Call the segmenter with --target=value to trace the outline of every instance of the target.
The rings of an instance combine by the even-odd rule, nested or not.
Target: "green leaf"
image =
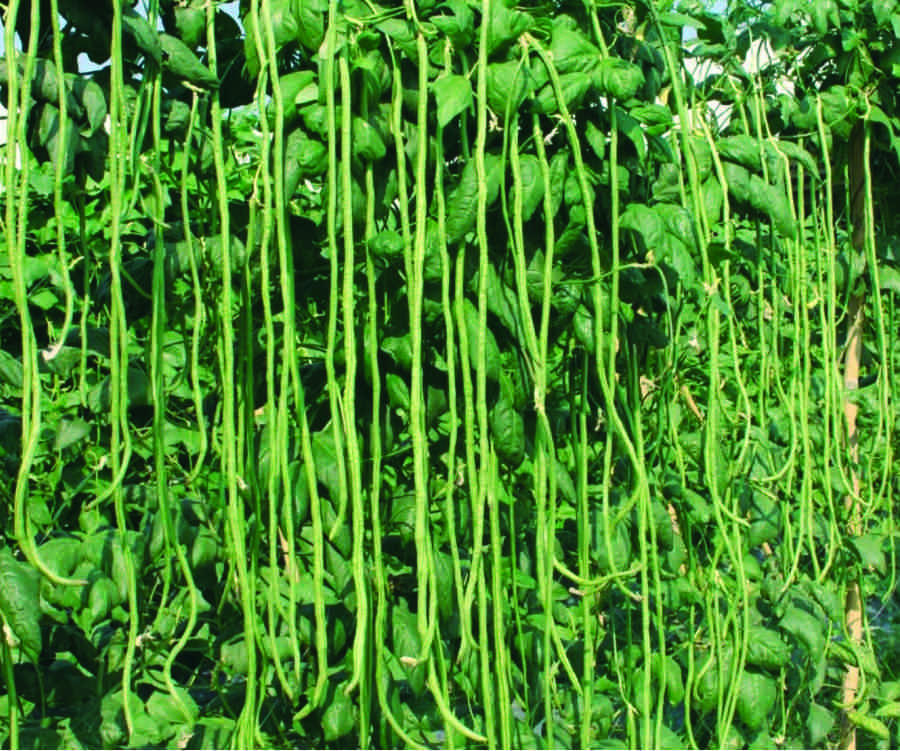
[[[870,534],[853,537],[851,543],[858,554],[864,566],[873,569],[882,575],[886,575],[887,571],[887,566],[885,554],[883,548],[884,537],[882,535]]]
[[[389,402],[392,408],[408,414],[410,406],[410,398],[409,389],[405,380],[397,374],[392,373],[388,373],[385,377],[386,386]]]
[[[330,426],[313,434],[312,439],[312,452],[316,478],[329,492],[333,499],[338,499],[341,480],[335,445],[335,439],[333,430]]]
[[[771,218],[776,229],[786,237],[792,237],[795,230],[795,224],[788,199],[784,190],[767,183],[761,178],[755,175],[751,175],[749,183],[749,201],[752,206],[767,213]]]
[[[876,23],[880,26],[886,25],[897,11],[898,5],[898,0],[872,0],[872,8]]]
[[[592,537],[591,555],[597,565],[599,572],[604,575],[616,571],[621,571],[627,567],[631,559],[632,549],[629,527],[625,520],[614,521],[609,519],[610,533],[610,547],[607,548],[604,516],[601,509],[593,509],[591,513]]]
[[[605,133],[598,128],[592,121],[588,121],[585,131],[585,137],[594,153],[601,161],[605,158],[606,138]]]
[[[319,93],[316,72],[311,70],[302,70],[289,73],[279,78],[279,87],[283,104],[283,118],[285,123],[290,123],[296,118],[299,108],[316,101]],[[270,108],[269,122],[274,127],[274,111]]]
[[[438,7],[452,11],[452,15],[432,15],[429,19],[439,31],[448,37],[455,47],[462,49],[470,45],[474,37],[475,18],[472,10],[465,0],[447,0]]]
[[[206,11],[202,3],[197,3],[193,1],[185,5],[179,4],[174,9],[175,28],[182,41],[192,49],[201,45],[205,41],[206,21]]]
[[[186,44],[176,37],[162,32],[159,37],[163,55],[162,64],[163,69],[195,86],[202,88],[214,88],[218,86],[218,78],[205,66],[201,62]]]
[[[45,147],[53,164],[68,173],[73,171],[76,151],[79,135],[78,130],[71,122],[67,123],[65,144],[60,140],[60,114],[58,109],[50,104],[45,104],[42,109],[37,134],[39,143]]]
[[[814,661],[820,658],[825,648],[825,635],[823,629],[823,622],[805,610],[790,604],[780,622],[780,627],[793,636]]]
[[[21,389],[23,384],[23,367],[20,361],[4,350],[0,349],[0,383],[4,383],[16,389]]]
[[[332,742],[347,735],[353,731],[356,725],[356,715],[354,702],[346,694],[344,689],[346,682],[336,689],[330,702],[322,714],[321,722],[325,741]]]
[[[32,663],[37,663],[41,650],[40,610],[38,606],[40,594],[40,578],[38,572],[30,566],[15,559],[7,547],[0,551],[0,616],[5,626],[4,637],[9,645],[20,649],[25,658]]]
[[[807,721],[808,745],[811,748],[818,748],[827,737],[835,723],[835,715],[824,707],[812,701],[808,714]]]
[[[147,19],[139,15],[132,8],[124,8],[122,18],[123,30],[133,38],[138,47],[154,61],[158,64],[162,61],[163,49],[159,35],[152,27]]]
[[[489,64],[487,71],[487,99],[490,109],[501,118],[505,116],[507,111],[515,113],[526,98],[533,91],[534,84],[527,66],[515,61],[510,61],[502,63]]]
[[[76,418],[72,420],[60,420],[57,430],[54,442],[54,451],[61,451],[73,445],[78,443],[90,433],[90,427],[85,421],[80,418]]]
[[[509,468],[515,469],[523,462],[525,454],[525,432],[524,421],[521,415],[506,397],[502,397],[495,405],[491,412],[490,421],[494,447],[502,463]]]
[[[474,158],[465,165],[459,182],[449,196],[446,223],[447,238],[449,243],[456,243],[463,239],[475,226],[477,213],[479,182]],[[501,178],[500,159],[496,154],[485,154],[485,165],[487,189],[487,205],[490,206],[497,198]]]
[[[748,643],[747,664],[776,671],[790,662],[791,650],[777,631],[761,626],[752,626],[748,635]]]
[[[531,154],[521,155],[519,162],[522,182],[522,217],[523,221],[529,220],[541,203],[544,192],[544,182],[539,160]]]
[[[631,203],[621,215],[619,222],[620,228],[634,232],[642,236],[646,249],[651,250],[663,247],[665,243],[666,224],[664,220],[654,209],[639,203]]]
[[[103,90],[95,80],[91,79],[85,80],[80,78],[75,80],[73,87],[83,106],[88,123],[88,127],[82,127],[80,131],[82,136],[89,137],[103,127],[107,113],[107,105]]]
[[[888,290],[896,294],[900,295],[900,270],[894,267],[884,264],[880,264],[877,270],[879,285],[879,289]]]
[[[296,28],[295,32],[297,40],[309,51],[316,52],[320,49],[325,37],[325,13],[328,7],[327,0],[293,0]]]
[[[568,111],[575,109],[579,106],[591,87],[593,81],[589,75],[581,72],[573,72],[559,76],[560,93]],[[541,114],[551,115],[560,111],[557,95],[552,82],[548,82],[538,92],[535,102],[535,110]]]
[[[762,165],[762,157],[763,153],[760,141],[752,136],[742,134],[719,139],[716,143],[716,149],[722,159],[739,164],[755,172],[760,172]]]
[[[437,119],[440,127],[444,127],[462,112],[469,109],[473,102],[472,86],[467,77],[460,75],[447,75],[435,80],[432,87],[437,107]],[[490,66],[488,75],[490,78],[490,69],[495,66]]]
[[[352,143],[353,155],[366,161],[377,161],[385,157],[386,151],[386,145],[377,129],[368,121],[360,117],[352,117]]]
[[[395,230],[384,230],[369,238],[366,242],[368,250],[375,256],[379,258],[392,259],[400,258],[404,250],[404,242],[400,233]]]
[[[637,92],[645,84],[644,76],[641,68],[635,64],[617,57],[607,57],[602,60],[595,75],[595,80],[600,91],[608,96],[620,101],[626,101],[636,96]]]
[[[532,18],[526,13],[510,8],[504,2],[491,2],[490,7],[487,51],[489,55],[503,44],[516,39],[523,33],[529,29],[532,23]]]
[[[729,193],[736,199],[741,202],[750,203],[751,191],[750,182],[751,174],[745,167],[729,162],[724,162],[722,166]]]
[[[418,664],[421,648],[421,638],[418,630],[416,614],[410,612],[405,599],[399,598],[391,609],[390,614],[392,625],[392,652],[401,667],[400,674],[406,677],[412,690],[418,697],[425,688],[426,671],[424,666]]]
[[[479,325],[478,310],[467,297],[464,301],[464,314],[471,367],[477,371],[478,358],[479,332],[483,330]],[[499,382],[501,369],[500,364],[500,352],[493,333],[489,326],[483,329],[486,360],[486,376],[489,381]]]
[[[791,160],[800,163],[805,169],[809,173],[818,178],[820,175],[818,166],[810,153],[799,145],[791,141],[783,140],[777,141],[777,149],[783,153]]]
[[[583,32],[569,25],[564,21],[573,21],[568,17],[562,17],[554,23],[551,39],[550,52],[557,71],[562,74],[573,72],[582,72],[589,73],[601,63],[602,53],[588,38]]]
[[[325,145],[316,139],[309,137],[303,129],[298,127],[288,135],[285,145],[285,194],[289,197],[293,196],[296,192],[302,178],[312,178],[324,174],[327,169],[328,154]]]

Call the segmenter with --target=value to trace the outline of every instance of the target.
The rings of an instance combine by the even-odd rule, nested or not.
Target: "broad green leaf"
[[[522,221],[528,221],[541,204],[544,192],[544,182],[539,160],[531,154],[525,154],[520,157],[520,165],[522,184]]]
[[[490,54],[503,44],[515,40],[523,33],[529,29],[532,24],[532,18],[528,14],[509,7],[503,2],[490,2],[488,38],[487,52]]]
[[[122,21],[123,30],[133,38],[138,47],[154,61],[158,64],[162,61],[164,51],[159,34],[152,27],[147,19],[141,16],[131,9],[127,7],[123,10]]]
[[[463,239],[475,226],[477,213],[479,184],[475,161],[474,158],[465,165],[459,182],[448,197],[446,228],[448,242],[456,243]],[[485,157],[486,184],[487,190],[487,207],[497,199],[501,177],[500,158],[489,152]]]
[[[352,117],[352,148],[354,156],[367,161],[378,161],[386,155],[386,145],[377,129],[373,127],[371,123],[359,117]]]
[[[487,98],[490,109],[501,118],[505,117],[507,112],[516,113],[527,96],[531,94],[534,84],[527,66],[514,61],[490,64],[487,70]]]
[[[658,679],[662,672],[663,664],[665,668],[665,676],[666,698],[669,703],[676,706],[680,704],[683,700],[685,692],[681,667],[671,655],[668,653],[662,661],[660,653],[654,653],[653,659],[654,672]]]
[[[478,319],[478,310],[467,297],[464,301],[464,315],[468,340],[471,367],[477,371],[478,361],[479,332],[482,331]],[[499,382],[501,369],[500,362],[500,352],[492,331],[489,326],[483,330],[486,359],[486,376],[489,381]]]
[[[54,444],[54,451],[61,451],[79,442],[90,433],[90,427],[85,421],[80,418],[76,418],[72,420],[60,420],[56,433]]]
[[[181,40],[190,48],[195,48],[200,45],[204,46],[206,27],[206,11],[202,2],[192,0],[188,3],[176,5],[173,11],[176,31]]]
[[[749,203],[751,196],[751,188],[750,184],[751,174],[746,168],[731,162],[724,162],[722,166],[729,193],[736,199],[742,202]]]
[[[0,383],[4,383],[16,389],[21,389],[23,384],[23,367],[20,361],[4,350],[0,349]]]
[[[747,664],[771,670],[777,670],[787,665],[790,660],[791,649],[783,640],[777,631],[761,626],[752,626],[748,635],[748,643]]]
[[[592,85],[592,79],[587,73],[575,72],[561,75],[559,79],[561,96],[568,111],[575,109],[579,106]],[[535,100],[535,110],[541,114],[551,115],[560,111],[557,95],[551,82],[547,82],[539,91]]]
[[[458,49],[467,48],[474,38],[474,13],[465,0],[447,0],[440,4],[439,8],[451,10],[453,15],[433,15],[428,19],[440,32],[447,36]]]
[[[387,373],[385,377],[386,388],[389,402],[392,408],[408,414],[410,406],[410,399],[409,388],[405,380],[397,374],[391,373]]]
[[[293,4],[296,24],[296,38],[309,52],[318,52],[325,38],[325,14],[328,8],[326,0],[293,0]]]
[[[147,714],[156,721],[161,728],[170,725],[180,726],[186,723],[192,727],[199,713],[196,702],[187,690],[181,686],[174,686],[174,695],[160,691],[154,691],[148,699],[146,703]]]
[[[333,499],[338,499],[341,481],[333,430],[330,426],[313,434],[312,439],[312,452],[316,478],[329,492]]]
[[[74,89],[78,96],[84,109],[88,125],[80,130],[82,136],[89,137],[103,127],[107,113],[106,99],[103,90],[95,80],[91,79],[84,80],[79,78],[74,83]]]
[[[604,575],[627,568],[632,554],[631,536],[627,522],[623,520],[615,521],[609,519],[610,535],[610,546],[607,547],[604,516],[601,509],[593,509],[591,513],[592,536],[591,555],[597,566],[599,572]]]
[[[873,569],[884,576],[887,571],[886,557],[883,548],[884,536],[875,534],[867,534],[852,538],[851,543],[858,554],[864,566]]]
[[[739,164],[754,172],[760,172],[762,165],[763,147],[759,140],[749,135],[742,134],[719,139],[716,143],[716,149],[720,157],[725,160]]]
[[[444,127],[461,113],[471,107],[473,101],[472,86],[467,77],[460,75],[447,75],[435,80],[432,87],[437,107],[437,119],[440,127]]]
[[[791,141],[783,140],[777,141],[777,149],[784,153],[790,160],[800,163],[807,172],[818,178],[820,175],[818,167],[814,159],[810,153],[799,145]]]
[[[877,24],[882,26],[886,24],[898,10],[898,0],[873,0],[872,5],[872,9]]]
[[[811,702],[807,720],[808,746],[811,748],[818,748],[827,737],[834,725],[836,719],[834,714],[824,707],[814,702]]]
[[[303,129],[298,127],[287,136],[285,147],[285,196],[293,197],[302,178],[312,178],[324,174],[327,169],[327,150],[324,144],[317,139],[309,137]]]
[[[606,134],[598,128],[592,121],[588,121],[585,131],[585,137],[592,149],[595,155],[601,160],[605,160],[606,150]]]
[[[325,741],[332,742],[347,735],[353,731],[356,726],[356,717],[355,704],[346,693],[344,689],[348,684],[344,683],[336,689],[333,696],[322,714],[321,722]]]
[[[552,217],[555,218],[562,204],[564,193],[564,187],[569,169],[569,154],[568,149],[562,148],[557,151],[550,160],[550,200],[552,212]]]
[[[629,115],[644,125],[649,135],[663,135],[674,123],[671,111],[665,106],[658,104],[643,104],[629,108]]]
[[[707,524],[711,521],[713,514],[712,506],[706,498],[689,488],[682,489],[682,496],[683,502],[686,506],[688,515],[693,523],[701,525]]]
[[[410,336],[408,334],[400,337],[386,337],[381,342],[381,349],[389,355],[400,368],[406,372],[410,372],[412,359],[412,353]]]
[[[400,233],[395,230],[383,230],[370,238],[366,241],[368,250],[375,256],[379,258],[392,259],[400,258],[404,250],[404,242]]]
[[[663,218],[653,209],[643,204],[637,203],[631,203],[620,217],[619,224],[621,229],[630,230],[638,234],[643,238],[645,246],[649,251],[663,247],[665,243],[666,224]]]
[[[555,471],[556,487],[557,497],[565,503],[574,504],[577,498],[575,485],[570,474],[563,463],[558,459],[554,462]]]
[[[26,660],[36,664],[40,655],[42,643],[41,637],[39,599],[40,578],[38,572],[30,566],[15,559],[7,547],[0,551],[0,617],[4,625],[4,637],[10,646],[18,647]]]
[[[560,23],[558,18],[552,30],[550,50],[554,64],[559,73],[582,72],[589,73],[599,65],[602,57],[601,51],[593,44],[583,32],[564,23]]]
[[[279,78],[279,86],[284,109],[283,113],[284,123],[291,123],[297,115],[298,108],[317,100],[319,92],[315,72],[310,70],[302,70],[289,73]],[[274,126],[274,111],[270,109],[270,123]]]
[[[638,91],[644,84],[644,76],[640,66],[617,57],[608,57],[602,59],[595,74],[595,80],[600,91],[606,95],[623,102],[635,97]]]
[[[825,635],[823,630],[824,626],[823,622],[805,610],[791,604],[787,609],[779,624],[786,632],[790,634],[802,645],[813,660],[818,660],[822,654],[825,647]]]
[[[573,316],[572,325],[576,338],[589,354],[593,354],[596,350],[596,340],[594,324],[594,317],[585,305],[578,305]]]
[[[413,691],[417,696],[421,694],[425,686],[426,672],[425,666],[418,664],[421,648],[421,638],[418,630],[416,614],[410,612],[405,599],[399,598],[391,609],[390,618],[392,625],[392,652],[402,668],[400,673],[405,675]]]
[[[749,201],[753,207],[766,212],[771,218],[777,230],[786,237],[792,237],[795,230],[795,223],[787,196],[783,189],[767,183],[761,178],[755,175],[751,175],[749,185],[750,194]]]
[[[71,122],[67,123],[65,144],[61,141],[60,120],[59,110],[51,104],[45,104],[42,109],[37,134],[38,142],[45,147],[55,167],[69,173],[73,171],[76,151],[79,135],[77,127]]]
[[[883,264],[878,267],[877,271],[879,284],[879,289],[888,290],[896,294],[900,295],[900,270],[894,267]]]
[[[503,396],[493,407],[490,418],[494,447],[502,463],[508,468],[515,469],[522,463],[525,455],[525,432],[524,421],[520,412]]]
[[[162,63],[163,69],[185,81],[202,88],[213,88],[218,86],[218,78],[204,65],[200,61],[187,45],[178,38],[162,32],[159,36],[163,56]]]

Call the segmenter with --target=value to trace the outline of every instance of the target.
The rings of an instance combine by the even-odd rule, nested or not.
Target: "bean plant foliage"
[[[4,9],[5,57],[0,73],[8,130],[3,166],[0,358],[2,733],[10,747],[833,747],[850,727],[864,746],[896,748],[900,710],[894,466],[900,242],[895,208],[899,137],[900,9],[896,0],[733,1],[722,13],[694,3],[453,0],[377,4],[368,0],[242,0],[225,8],[208,1],[9,0]]]

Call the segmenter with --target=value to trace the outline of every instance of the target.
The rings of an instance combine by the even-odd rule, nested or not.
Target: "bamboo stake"
[[[853,393],[858,389],[862,343],[862,331],[865,320],[865,291],[860,289],[852,294],[848,309],[848,327],[844,363],[844,410],[847,426],[847,439],[851,470],[851,493],[845,497],[845,507],[848,513],[848,534],[855,536],[861,534],[860,507],[859,446],[857,425],[858,407],[852,400]],[[861,119],[854,127],[850,137],[849,172],[851,208],[852,244],[857,253],[864,254],[865,244],[865,125]],[[842,705],[841,746],[851,751],[856,750],[856,728],[849,715],[856,701],[860,678],[858,665],[847,665],[842,686]],[[863,636],[862,617],[862,599],[859,579],[855,578],[848,585],[845,598],[845,617],[847,632],[852,643],[861,646]]]

